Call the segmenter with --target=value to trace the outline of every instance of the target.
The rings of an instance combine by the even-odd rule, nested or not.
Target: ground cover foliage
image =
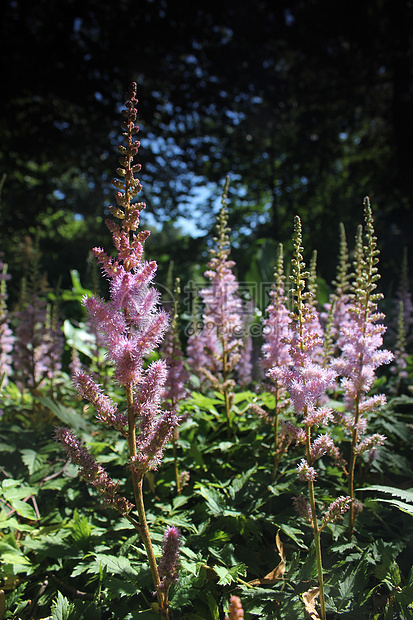
[[[290,221],[293,241],[288,257],[279,246],[273,280],[264,302],[237,281],[228,226],[227,181],[217,222],[217,234],[202,286],[172,280],[162,308],[153,283],[157,257],[142,255],[146,234],[137,228],[143,204],[132,200],[141,191],[137,175],[135,127],[136,89],[131,85],[124,115],[117,198],[109,225],[117,252],[93,251],[110,284],[104,299],[83,287],[76,273],[72,274],[73,289],[52,295],[37,268],[35,249],[16,313],[7,309],[7,268],[2,273],[0,347],[2,371],[0,559],[0,618],[106,619],[165,618],[179,619],[270,618],[411,618],[413,611],[413,538],[412,429],[413,419],[411,338],[412,310],[406,253],[395,299],[383,300],[376,288],[379,278],[373,211],[367,198],[349,244],[343,226],[337,248],[337,276],[322,299],[318,289],[316,255],[304,249],[300,218]],[[77,308],[63,322],[62,308]]]

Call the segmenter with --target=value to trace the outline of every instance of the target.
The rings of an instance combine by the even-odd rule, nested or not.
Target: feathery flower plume
[[[395,346],[393,363],[390,367],[390,371],[395,375],[395,384],[390,388],[390,392],[394,394],[398,393],[400,388],[401,382],[408,379],[409,375],[407,369],[407,360],[408,356],[406,348],[406,334],[404,318],[404,309],[403,302],[399,300],[399,305],[398,324],[396,345]]]
[[[141,165],[132,163],[140,143],[134,138],[139,129],[135,123],[137,116],[136,83],[131,83],[122,121],[124,143],[119,146],[120,155],[116,178],[112,182],[116,189],[116,205],[109,208],[112,216],[121,221],[106,220],[117,254],[112,256],[99,247],[93,248],[93,253],[109,283],[110,301],[106,302],[97,295],[85,298],[83,302],[95,330],[100,334],[114,368],[116,381],[126,389],[126,413],[119,413],[117,407],[92,378],[81,372],[74,375],[74,381],[82,396],[88,398],[95,408],[99,419],[105,423],[113,426],[127,438],[130,457],[129,468],[131,472],[138,520],[131,519],[144,542],[162,619],[169,619],[167,591],[160,588],[161,581],[146,518],[143,496],[143,477],[149,471],[157,468],[162,459],[164,449],[178,424],[178,419],[174,410],[160,410],[167,377],[167,369],[164,360],[154,361],[146,368],[145,361],[148,355],[161,341],[168,326],[168,314],[158,308],[160,293],[151,285],[157,268],[156,262],[143,260],[143,245],[150,231],[137,231],[140,214],[146,203],[132,201],[142,188],[140,181],[135,176]],[[75,439],[67,438],[63,430],[58,430],[57,435],[65,446],[72,445],[71,458],[81,457],[86,463],[82,470],[87,474],[89,466],[96,474],[94,480],[99,480],[98,489],[103,492],[107,480],[100,470],[90,464],[87,455],[76,446]]]
[[[274,273],[274,282],[270,292],[271,302],[267,308],[268,317],[263,320],[263,333],[264,343],[262,347],[261,365],[270,377],[268,371],[273,368],[286,368],[291,364],[290,343],[292,335],[291,328],[291,319],[287,304],[284,285],[285,277],[283,259],[283,244],[278,245],[277,258]],[[279,432],[279,416],[289,403],[286,388],[281,378],[273,378],[273,382],[264,385],[275,395],[275,405],[273,414],[266,416],[272,424],[274,437],[274,475],[281,457],[288,447],[290,442],[285,442],[286,434]]]
[[[7,271],[7,265],[0,260],[0,391],[2,386],[6,384],[12,373],[12,354],[15,339],[13,333],[8,324],[9,316],[6,303],[7,298],[6,281],[11,278]]]
[[[328,303],[324,305],[324,311],[320,314],[320,318],[324,325],[325,332],[323,349],[324,365],[330,363],[333,357],[336,357],[339,353],[337,342],[340,332],[340,326],[349,318],[348,309],[350,301],[349,295],[351,275],[349,272],[350,265],[348,248],[345,228],[343,223],[340,222],[339,231],[340,235],[339,254],[336,277],[332,283],[334,290],[329,299]]]
[[[89,452],[69,429],[65,428],[57,428],[55,432],[55,439],[62,444],[70,460],[80,468],[79,476],[88,482],[98,490],[102,496],[106,504],[118,510],[121,514],[125,516],[133,509],[133,505],[123,497],[118,494],[118,490],[119,484],[114,482],[108,475],[102,466],[98,464]]]
[[[46,299],[47,285],[45,276],[39,276],[39,265],[40,253],[36,246],[31,249],[31,259],[28,277],[23,279],[19,305],[19,309],[14,314],[17,324],[13,354],[13,363],[17,385],[22,391],[26,385],[32,390],[36,390],[48,380],[53,394],[53,383],[60,373],[64,342],[61,327],[56,315],[56,308],[52,308],[47,303]]]
[[[229,259],[230,249],[230,241],[228,235],[228,213],[226,204],[229,181],[227,177],[222,196],[222,206],[218,215],[216,245],[211,251],[211,256],[205,276],[210,282],[210,286],[201,290],[200,294],[204,303],[203,322],[203,329],[200,343],[203,348],[206,359],[205,366],[200,369],[204,376],[212,383],[213,387],[224,395],[228,433],[230,433],[230,416],[232,396],[232,391],[234,384],[232,373],[240,359],[240,351],[242,344],[243,323],[242,318],[242,301],[238,294],[238,283],[232,270],[235,265],[234,261]]]
[[[180,402],[188,396],[189,392],[186,387],[190,377],[189,373],[185,367],[184,358],[179,335],[179,308],[180,280],[176,277],[174,292],[174,299],[171,323],[161,347],[161,352],[168,367],[168,373],[165,386],[163,393],[164,404],[165,408],[177,412]],[[186,483],[188,472],[179,472],[177,449],[177,445],[179,437],[179,429],[175,428],[172,439],[176,487],[178,495],[182,490],[185,483]],[[180,417],[181,422],[187,418],[187,417],[184,412]]]
[[[185,367],[184,357],[179,335],[179,309],[180,279],[175,278],[174,301],[171,322],[161,346],[161,353],[168,367],[168,374],[163,395],[168,407],[175,409],[180,401],[186,398],[189,393],[185,386],[189,380],[189,373]]]
[[[179,550],[181,543],[181,536],[179,530],[173,526],[168,526],[165,530],[162,545],[162,555],[159,564],[159,570],[160,582],[157,590],[168,591],[170,586],[178,581]]]
[[[364,231],[365,245],[363,245],[363,230],[360,225],[357,232],[354,267],[355,271],[355,279],[351,286],[348,320],[342,322],[338,345],[341,350],[341,356],[333,362],[333,366],[340,376],[347,410],[351,413],[343,417],[343,422],[351,434],[351,445],[349,469],[349,496],[354,500],[354,481],[357,456],[369,446],[373,447],[381,444],[384,440],[384,436],[378,436],[371,442],[365,435],[367,424],[365,412],[373,410],[374,406],[385,403],[385,396],[381,395],[373,401],[367,398],[375,377],[375,372],[379,366],[389,363],[393,358],[393,354],[381,348],[386,327],[380,322],[385,316],[377,311],[377,302],[383,298],[382,294],[374,292],[380,277],[377,266],[379,251],[377,247],[377,239],[374,233],[373,218],[369,200],[367,196],[364,201],[364,214],[365,224]],[[353,502],[350,507],[349,530],[349,538],[351,538],[354,526],[355,514]]]
[[[312,436],[312,429],[328,422],[333,418],[330,410],[319,405],[326,392],[334,383],[336,376],[335,370],[323,366],[316,353],[322,344],[322,335],[317,328],[319,324],[312,302],[313,291],[306,289],[306,282],[311,274],[305,270],[305,264],[303,260],[302,231],[300,218],[296,216],[294,222],[294,251],[291,276],[293,301],[290,344],[290,362],[288,366],[272,367],[267,374],[275,380],[279,380],[288,390],[296,415],[301,417],[304,425],[305,439],[305,456],[298,465],[297,472],[300,479],[307,482],[311,523],[315,545],[317,570],[320,593],[320,616],[322,620],[326,619],[323,573],[320,536],[321,529],[317,515],[315,497],[315,481],[318,474],[313,464],[327,452],[337,460],[339,453],[329,434],[320,435],[313,441]],[[296,504],[303,514],[303,501]]]

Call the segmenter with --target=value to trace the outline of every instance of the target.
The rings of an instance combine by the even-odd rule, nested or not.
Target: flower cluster
[[[178,423],[178,419],[174,411],[161,411],[161,403],[167,376],[167,369],[164,361],[160,360],[153,362],[146,367],[145,361],[150,352],[160,343],[168,326],[168,314],[158,307],[159,292],[151,285],[157,268],[156,262],[143,260],[143,245],[150,231],[136,231],[139,225],[139,214],[146,205],[141,202],[131,202],[141,189],[141,184],[134,174],[140,170],[140,165],[132,163],[140,143],[134,137],[138,130],[135,124],[136,116],[136,84],[132,84],[124,113],[123,130],[124,144],[119,146],[120,156],[120,166],[117,171],[120,178],[115,180],[117,206],[110,208],[111,214],[120,220],[121,224],[107,219],[106,224],[111,232],[117,255],[111,256],[98,246],[92,250],[109,282],[110,301],[106,302],[97,295],[84,298],[83,302],[91,322],[106,348],[108,357],[114,367],[116,381],[126,389],[126,413],[120,413],[115,403],[106,395],[92,377],[80,371],[74,374],[73,380],[81,395],[89,400],[95,407],[98,419],[120,431],[128,440],[130,452],[130,468],[140,479],[149,469],[156,469],[161,460],[164,448]]]
[[[229,612],[229,616],[225,616],[225,620],[244,620],[244,612],[240,598],[233,594],[230,599]]]
[[[79,475],[99,491],[106,504],[118,510],[122,515],[126,515],[133,509],[133,505],[118,493],[119,484],[113,481],[108,475],[102,466],[98,464],[89,452],[69,429],[63,428],[58,428],[55,432],[55,437],[63,446],[71,461],[80,468]]]
[[[167,591],[172,584],[178,582],[179,551],[181,543],[181,535],[178,529],[173,526],[168,526],[165,530],[162,545],[162,555],[159,564],[159,571],[160,583],[157,590]]]
[[[203,288],[200,293],[204,306],[202,331],[194,334],[189,338],[188,345],[197,351],[197,358],[202,360],[205,365],[199,369],[210,379],[220,377],[220,383],[227,381],[229,374],[236,366],[240,359],[240,350],[243,344],[241,336],[243,332],[242,309],[242,301],[238,294],[239,285],[233,272],[234,262],[229,259],[230,247],[227,222],[228,216],[226,202],[229,180],[227,179],[223,192],[222,205],[218,216],[217,229],[218,235],[216,239],[217,247],[211,250],[211,256],[205,276],[210,282],[210,286]],[[190,356],[188,365],[192,366]]]
[[[364,416],[386,402],[383,394],[370,398],[366,397],[376,377],[376,371],[379,366],[389,363],[393,358],[393,354],[381,348],[386,327],[377,321],[384,319],[384,315],[377,311],[377,303],[383,296],[374,292],[379,277],[377,266],[379,252],[374,234],[372,213],[368,199],[365,200],[365,233],[366,243],[363,247],[362,236],[362,227],[358,229],[356,240],[355,274],[356,278],[351,287],[351,299],[348,308],[348,318],[341,322],[340,333],[337,343],[342,355],[333,362],[334,368],[342,378],[341,383],[347,408],[351,413],[342,419],[345,425],[357,434],[353,437],[354,448],[366,430],[367,422]]]
[[[263,333],[264,343],[262,347],[262,356],[261,363],[265,370],[277,366],[289,365],[290,361],[289,345],[288,343],[291,337],[291,317],[287,305],[287,296],[285,295],[284,284],[285,278],[283,264],[283,247],[281,243],[278,248],[276,267],[274,273],[274,282],[270,292],[271,302],[267,308],[268,318],[264,319],[263,324]]]
[[[185,367],[184,357],[181,345],[179,333],[179,311],[178,300],[180,292],[180,283],[179,278],[176,278],[174,293],[174,303],[171,322],[161,347],[161,353],[168,367],[168,374],[163,396],[167,406],[173,409],[189,394],[186,385],[189,380],[189,373]]]
[[[12,331],[8,324],[9,316],[6,304],[7,297],[6,286],[6,281],[11,278],[7,272],[7,266],[0,260],[0,386],[5,384],[12,373],[12,352],[15,339]]]

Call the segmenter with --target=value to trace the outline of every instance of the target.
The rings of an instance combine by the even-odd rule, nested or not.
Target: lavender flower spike
[[[160,583],[158,586],[158,590],[167,591],[172,584],[178,581],[179,550],[181,543],[181,536],[179,531],[176,527],[168,526],[165,530],[163,538],[162,549],[162,556],[159,562],[159,571]]]
[[[79,466],[80,470],[80,476],[86,481],[92,484],[102,495],[106,504],[118,510],[122,515],[126,515],[133,509],[133,505],[124,498],[118,494],[118,483],[115,483],[108,475],[102,466],[98,464],[94,458],[69,429],[62,427],[56,429],[54,438],[62,444],[70,459],[73,463]]]

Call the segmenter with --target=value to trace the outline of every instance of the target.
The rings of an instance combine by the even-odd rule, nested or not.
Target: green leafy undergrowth
[[[258,397],[250,391],[237,394],[229,437],[224,423],[222,398],[216,393],[203,395],[196,392],[181,407],[188,416],[179,433],[177,448],[180,470],[188,472],[186,485],[178,495],[175,484],[173,450],[167,449],[161,469],[147,476],[144,483],[147,514],[156,554],[160,556],[163,531],[168,524],[180,528],[183,537],[179,583],[170,588],[171,620],[223,620],[231,594],[241,596],[246,618],[305,618],[304,597],[317,583],[312,535],[307,523],[294,512],[292,498],[303,492],[303,483],[297,480],[296,467],[301,455],[300,448],[292,445],[282,459],[274,478],[271,426],[257,418],[249,406]],[[87,443],[93,454],[119,484],[122,494],[131,499],[126,441],[95,421],[93,409],[84,409],[82,403],[72,397],[59,404],[44,394],[34,398],[42,415],[32,422],[27,408],[13,416],[9,407],[2,421],[1,446],[0,577],[5,596],[4,618],[133,619],[156,618],[153,587],[144,548],[137,532],[126,519],[102,505],[96,491],[77,477],[77,468],[66,461],[64,454],[52,439],[54,425],[68,424]],[[392,454],[397,446],[399,462],[384,459],[380,448],[373,461],[363,463],[362,476],[367,488],[357,493],[365,505],[356,522],[354,540],[347,540],[345,523],[330,524],[322,534],[328,619],[407,619],[413,616],[413,578],[411,564],[413,537],[412,500],[409,486],[411,409],[408,402],[395,401],[375,423],[379,432],[385,427],[388,437],[386,450]],[[316,498],[320,514],[332,499],[346,492],[344,471],[322,460]]]

